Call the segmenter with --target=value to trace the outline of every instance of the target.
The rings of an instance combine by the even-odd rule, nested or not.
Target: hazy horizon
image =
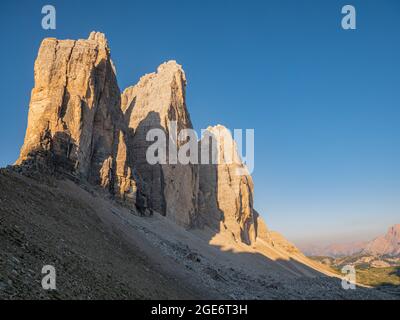
[[[326,244],[370,240],[386,231],[392,225],[400,222],[400,125],[400,89],[400,45],[398,38],[400,27],[398,16],[400,5],[398,1],[366,1],[351,1],[357,10],[357,30],[347,31],[340,28],[342,1],[317,2],[313,1],[270,1],[237,2],[228,4],[205,1],[198,3],[175,1],[173,7],[162,1],[112,3],[108,5],[102,2],[52,1],[57,11],[57,30],[44,30],[40,28],[42,1],[28,1],[24,3],[1,2],[1,36],[6,46],[0,53],[0,64],[5,75],[0,81],[3,105],[0,111],[1,154],[0,167],[11,164],[16,160],[24,138],[30,94],[33,84],[33,65],[41,40],[47,37],[78,39],[87,37],[92,30],[104,32],[109,42],[120,89],[135,84],[142,75],[155,71],[158,65],[167,60],[175,60],[184,67],[187,79],[187,105],[196,131],[220,123],[231,129],[255,128],[255,208],[261,213],[269,227],[297,244],[307,243]]]
[[[306,247],[310,246],[321,248],[331,245],[350,244],[360,242],[367,242],[371,241],[380,236],[386,234],[389,228],[395,224],[392,224],[387,227],[377,228],[367,228],[364,230],[358,230],[350,231],[342,233],[333,233],[325,235],[319,235],[317,239],[313,238],[312,234],[307,237],[303,237],[300,239],[291,239],[297,246],[302,247]]]

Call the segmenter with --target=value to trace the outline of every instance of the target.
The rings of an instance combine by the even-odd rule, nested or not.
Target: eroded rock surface
[[[166,135],[166,146],[178,150],[185,141],[177,140],[177,134],[184,129],[192,129],[192,124],[186,107],[185,96],[186,76],[181,66],[174,61],[170,61],[159,66],[156,72],[143,76],[137,84],[124,90],[122,97],[122,108],[132,136],[130,147],[134,152],[134,165],[145,184],[143,189],[149,200],[149,205],[153,210],[165,215],[181,225],[189,228],[195,224],[197,208],[197,198],[198,182],[197,167],[191,164],[183,165],[178,163],[170,153],[166,150],[166,158],[167,164],[150,164],[146,158],[146,152],[153,141],[147,141],[146,137],[150,130],[158,129]]]
[[[49,38],[43,40],[35,64],[35,85],[31,94],[27,129],[24,144],[16,164],[23,165],[33,161],[61,167],[70,172],[95,184],[132,199],[136,196],[135,183],[131,176],[127,146],[127,133],[123,120],[123,115],[120,108],[120,94],[106,38],[102,33],[92,32],[87,40],[60,40]]]
[[[253,181],[246,168],[243,164],[239,154],[235,143],[229,130],[223,126],[218,125],[214,127],[209,127],[201,142],[201,148],[209,151],[209,160],[214,163],[206,164],[202,163],[199,167],[199,187],[200,191],[199,202],[200,215],[204,219],[205,223],[221,230],[229,230],[236,241],[241,241],[248,244],[254,243],[257,236],[257,227],[259,223],[259,215],[254,213],[253,202]]]
[[[92,32],[87,40],[60,40],[49,38],[43,40],[35,64],[35,85],[32,91],[26,136],[17,165],[43,164],[50,167],[60,168],[80,179],[84,179],[107,190],[125,201],[128,206],[139,209],[141,214],[160,213],[182,226],[189,228],[208,226],[217,231],[229,232],[236,241],[252,245],[259,238],[270,241],[269,232],[264,222],[253,207],[253,181],[242,162],[230,132],[223,126],[208,127],[208,133],[212,140],[217,142],[209,157],[212,162],[215,151],[214,164],[181,164],[177,158],[178,151],[182,151],[189,140],[198,138],[187,136],[178,137],[184,129],[193,129],[185,98],[186,77],[182,67],[174,61],[161,64],[155,72],[143,76],[137,84],[126,89],[120,94],[107,41],[103,33]],[[149,132],[155,130],[164,134],[166,139],[165,163],[150,163],[146,153],[158,138],[150,139]],[[202,161],[200,147],[198,160]]]

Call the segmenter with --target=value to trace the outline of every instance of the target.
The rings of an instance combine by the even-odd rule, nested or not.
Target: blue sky
[[[109,40],[121,90],[137,81],[141,75],[154,71],[162,61],[173,59],[183,65],[188,79],[187,102],[196,130],[219,123],[231,128],[255,128],[255,204],[271,227],[298,243],[313,241],[319,243],[369,238],[385,231],[388,226],[400,221],[400,1],[332,1],[301,0],[283,1],[99,1],[0,1],[0,29],[2,44],[0,55],[0,87],[2,104],[0,110],[0,167],[10,164],[16,159],[24,137],[30,92],[33,85],[33,65],[41,39],[46,37],[69,38],[86,38],[92,30],[103,31]],[[346,4],[354,5],[357,12],[357,30],[341,30],[341,7]],[[41,29],[41,7],[46,4],[53,4],[57,11],[57,30]]]

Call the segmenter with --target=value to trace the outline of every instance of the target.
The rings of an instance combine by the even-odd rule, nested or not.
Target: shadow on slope
[[[222,247],[209,245],[208,240],[215,231],[204,237],[205,230],[185,230],[162,216],[142,217],[132,215],[131,211],[108,200],[99,191],[87,192],[70,182],[47,177],[50,183],[28,178],[10,170],[0,169],[0,299],[26,298],[33,299],[249,299],[305,299],[336,298],[340,299],[365,297],[380,298],[380,295],[366,295],[365,290],[349,293],[341,289],[338,282],[326,277],[298,277],[305,272],[304,266],[295,261],[272,260],[259,253],[239,252]],[[55,265],[57,272],[57,291],[44,291],[41,287],[41,268],[46,264]]]
[[[194,290],[190,290],[159,270],[138,247],[132,243],[128,243],[108,225],[102,222],[95,206],[101,200],[93,193],[92,195],[85,193],[86,202],[78,198],[79,188],[75,187],[72,192],[64,189],[63,182],[47,177],[49,183],[28,178],[6,169],[0,170],[0,299],[176,299],[199,298],[200,294]],[[44,265],[52,265],[56,267],[57,277],[57,291],[44,291],[41,286],[42,275],[41,270]]]
[[[134,218],[127,216],[111,225],[99,218],[99,210],[105,209],[94,206],[108,196],[85,184],[76,176],[68,173],[72,170],[70,156],[74,143],[66,133],[57,133],[53,140],[63,148],[54,159],[54,153],[41,150],[32,153],[45,161],[40,161],[36,158],[29,159],[29,165],[44,165],[31,171],[39,182],[3,169],[0,175],[0,191],[1,260],[0,296],[6,298],[83,298],[125,298],[176,299],[180,298],[289,299],[353,298],[380,297],[370,290],[362,289],[351,292],[343,290],[338,279],[329,278],[315,268],[302,262],[300,255],[283,254],[269,243],[257,242],[254,247],[232,237],[223,226],[227,218],[219,207],[217,196],[218,190],[218,177],[216,165],[200,166],[200,174],[209,175],[200,186],[204,197],[198,200],[211,205],[211,212],[204,208],[196,224],[204,230],[186,230],[173,224],[156,230],[151,219],[132,220],[129,228],[125,230],[127,221]],[[159,166],[152,167],[144,161],[145,152],[141,152],[132,160],[136,166],[139,162],[138,172],[151,187],[149,195],[158,194],[162,205],[164,185],[163,172]],[[56,264],[59,277],[59,291],[47,293],[40,287],[41,269],[45,264]],[[159,115],[154,112],[147,116],[132,135],[137,139],[133,146],[142,142],[150,128],[161,127]],[[62,172],[58,178],[66,176],[91,193],[85,195],[84,200],[78,199],[74,193],[65,191],[53,177],[58,172]],[[150,223],[149,227],[140,229],[146,236],[142,237],[135,228],[144,223]],[[13,168],[25,174],[25,165]],[[112,212],[107,211],[106,215],[112,216]],[[255,233],[259,234],[257,223]],[[43,168],[51,169],[42,173]],[[205,173],[202,169],[211,170]]]

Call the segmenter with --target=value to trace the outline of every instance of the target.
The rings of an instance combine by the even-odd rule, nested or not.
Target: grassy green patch
[[[376,287],[384,285],[391,285],[400,286],[400,267],[389,267],[387,268],[357,268],[356,271],[357,282],[362,284]]]

